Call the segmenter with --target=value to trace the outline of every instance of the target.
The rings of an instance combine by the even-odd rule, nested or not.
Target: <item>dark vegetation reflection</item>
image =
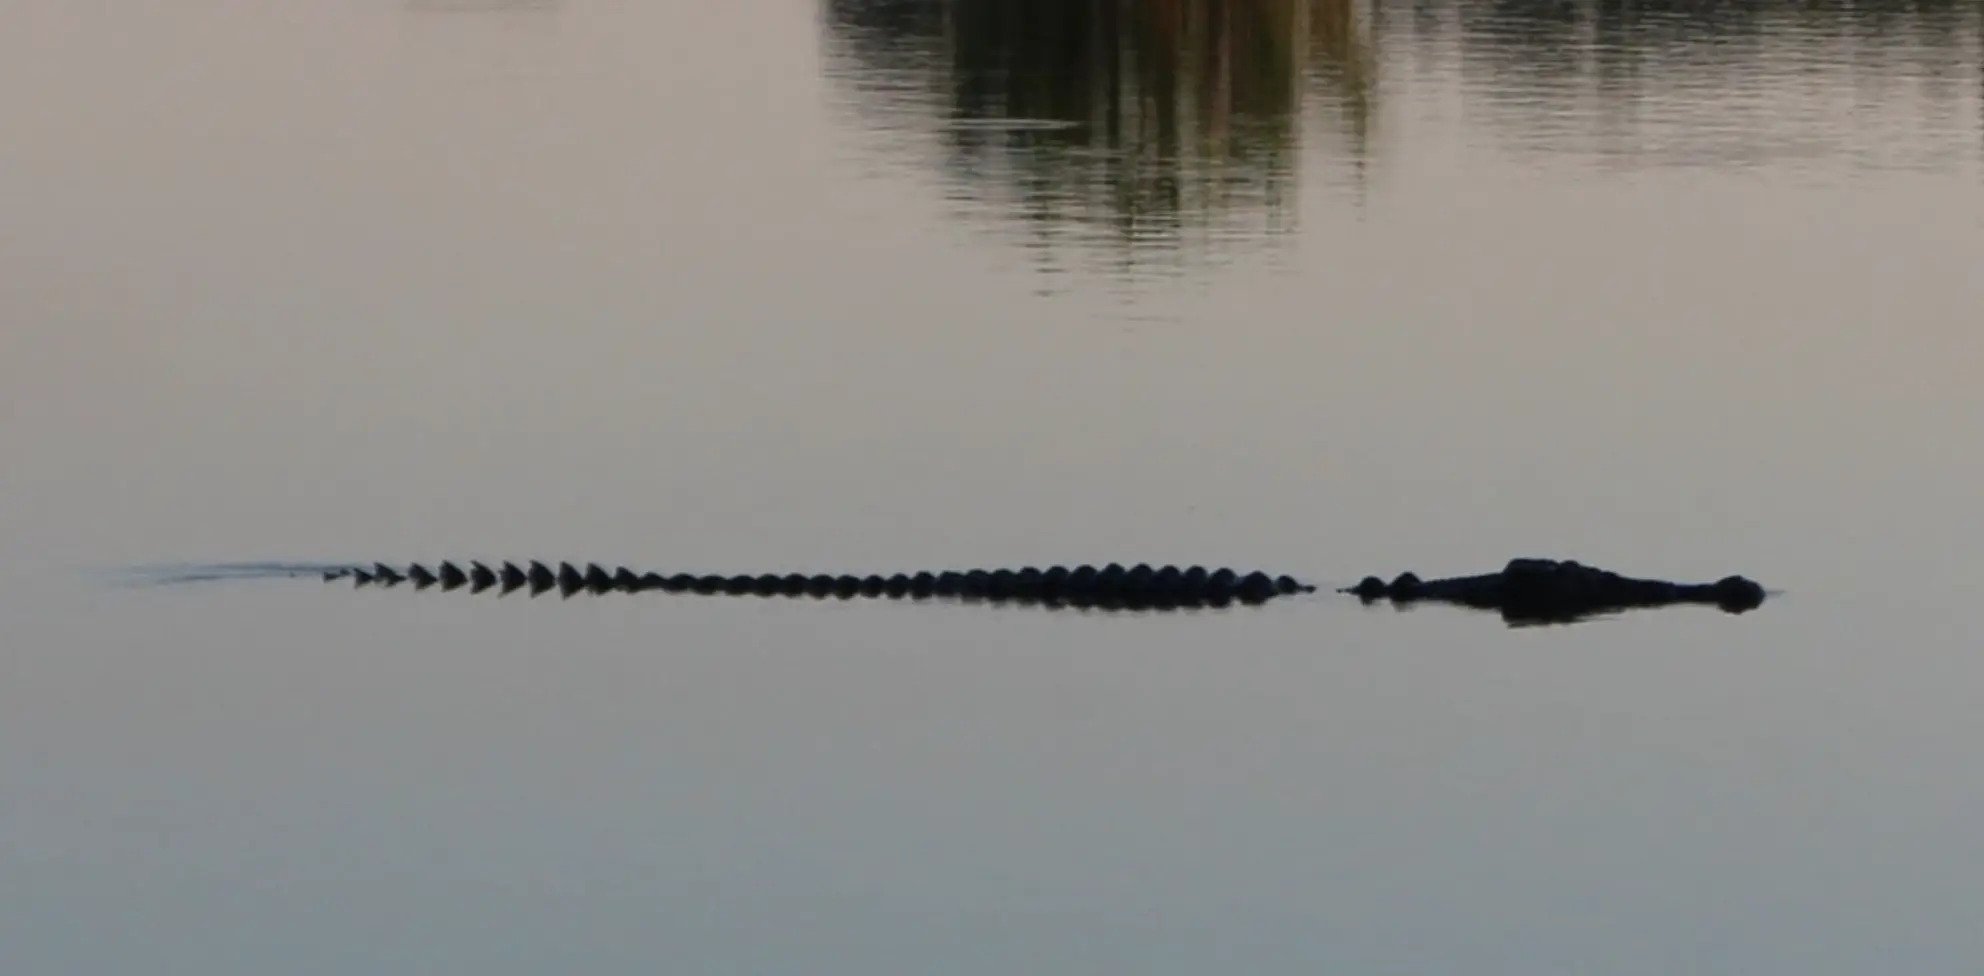
[[[1530,154],[1583,156],[1620,168],[1889,167],[1932,169],[1976,160],[1979,6],[1967,0],[1727,0],[1710,4],[1656,0],[1569,3],[1494,0],[1484,3],[1425,2],[1379,7],[1374,29],[1388,46],[1427,53],[1406,74],[1459,73],[1464,101],[1506,147]]]
[[[829,37],[868,117],[886,129],[935,131],[943,175],[962,205],[1020,218],[1029,243],[1051,267],[1065,239],[1097,246],[1131,268],[1184,255],[1203,257],[1274,239],[1292,228],[1305,103],[1313,100],[1343,158],[1361,162],[1369,148],[1372,60],[1347,0],[948,0],[827,0]]]
[[[1525,158],[1592,163],[1602,169],[1945,169],[1977,161],[1984,104],[1978,5],[1967,0],[1766,0],[1597,2],[1313,0],[825,0],[829,71],[849,88],[865,127],[934,142],[937,171],[968,220],[1019,228],[1048,269],[1072,253],[1104,254],[1127,270],[1230,253],[1235,246],[1275,240],[1294,227],[1297,183],[1303,173],[1354,206],[1380,169],[1375,136],[1381,98],[1393,116],[1459,107],[1470,137]]]

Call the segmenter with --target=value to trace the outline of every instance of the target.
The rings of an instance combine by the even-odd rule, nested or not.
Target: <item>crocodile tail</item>
[[[610,571],[593,562],[581,569],[566,561],[554,567],[537,560],[522,566],[505,561],[496,569],[476,560],[465,569],[450,560],[432,565],[413,563],[403,570],[381,563],[325,571],[324,580],[350,579],[354,586],[391,587],[410,582],[418,591],[437,586],[445,592],[467,587],[472,594],[495,588],[499,597],[521,589],[533,597],[555,590],[566,599],[578,594],[637,593],[649,591],[767,597],[942,599],[1106,609],[1162,610],[1261,604],[1278,596],[1315,591],[1292,577],[1219,568],[1108,564],[1100,568],[1089,566],[929,572],[887,575],[775,574],[737,575],[641,573],[621,565]]]

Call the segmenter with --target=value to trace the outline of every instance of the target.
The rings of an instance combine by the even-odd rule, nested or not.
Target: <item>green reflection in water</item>
[[[844,53],[839,74],[877,130],[914,133],[970,224],[1020,228],[1044,267],[1098,256],[1130,274],[1183,267],[1285,239],[1296,224],[1296,186],[1361,202],[1379,162],[1375,134],[1382,91],[1403,132],[1416,119],[1462,118],[1460,144],[1516,162],[1617,171],[1701,168],[1838,179],[1860,170],[1896,168],[1946,172],[1975,168],[1984,131],[1984,72],[1977,65],[1984,19],[1975,0],[1654,0],[1577,2],[1404,0],[825,0],[830,48]]]
[[[934,134],[946,185],[970,214],[1016,218],[1044,267],[1053,267],[1070,242],[1133,273],[1275,240],[1293,228],[1304,124],[1326,124],[1356,183],[1362,179],[1373,115],[1372,56],[1353,6],[1346,0],[961,0],[935,3],[829,1],[830,30],[854,55],[855,86],[888,105],[894,128],[922,127]]]

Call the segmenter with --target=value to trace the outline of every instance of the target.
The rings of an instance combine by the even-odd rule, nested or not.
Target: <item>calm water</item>
[[[0,32],[0,961],[7,974],[408,973],[1957,973],[1984,968],[1984,764],[1980,362],[1984,360],[1984,37],[1976,4],[1338,3],[1327,0],[908,0],[19,3]],[[1687,579],[1746,572],[1783,594],[1745,617],[1685,609],[1523,631],[1465,611],[1369,609],[1323,594],[1243,612],[1124,617],[950,606],[658,598],[493,601],[274,581],[129,588],[124,570],[168,561],[537,557],[704,571],[885,570],[1100,560],[1238,563],[1342,585],[1366,573],[1477,571],[1532,553]]]

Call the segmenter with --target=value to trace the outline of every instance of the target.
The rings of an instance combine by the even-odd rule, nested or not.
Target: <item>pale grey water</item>
[[[1975,4],[1480,4],[903,2],[89,3],[10,2],[0,62],[0,963],[5,973],[1967,972],[1984,967],[1984,709],[1977,309],[1984,306],[1984,41]],[[183,561],[561,557],[696,571],[883,570],[1104,560],[1233,563],[1343,584],[1366,572],[1475,572],[1525,554],[1573,556],[1649,576],[1754,575],[1783,595],[1741,618],[1692,608],[1524,631],[1460,610],[1389,611],[1322,594],[1239,612],[1127,617],[950,606],[655,597],[523,601],[268,582],[119,587],[128,567]]]

